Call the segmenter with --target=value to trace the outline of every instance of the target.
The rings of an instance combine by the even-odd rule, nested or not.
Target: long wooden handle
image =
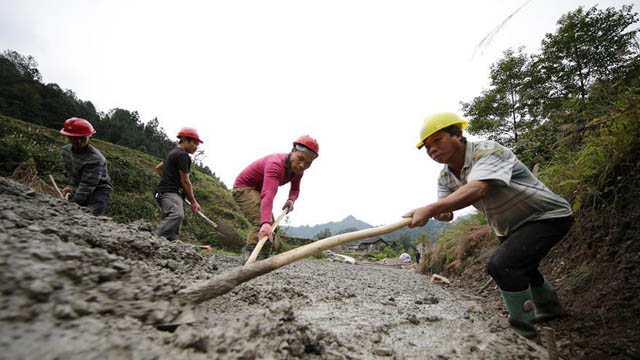
[[[257,244],[245,264],[245,266],[254,262],[262,248],[268,239],[268,236],[262,236],[264,237],[260,238]],[[281,214],[274,222],[272,228],[272,232],[276,228],[283,217],[289,212],[289,208],[286,208]]]
[[[353,241],[390,233],[410,224],[412,219],[409,217],[394,223],[378,227],[347,233],[332,236],[291,250],[268,259],[278,268],[291,263],[314,255],[323,251],[339,245]]]
[[[50,174],[49,173],[49,178],[53,185],[60,197],[60,198],[65,199],[64,195],[62,193],[56,183],[52,175]]]
[[[293,262],[310,256],[335,246],[349,242],[374,236],[390,233],[410,224],[412,219],[406,218],[391,224],[382,226],[334,236],[317,241],[258,262],[232,269],[217,275],[212,279],[194,284],[178,292],[179,301],[185,303],[199,303],[226,294],[240,284]]]
[[[196,213],[200,216],[207,222],[215,228],[219,227],[218,226],[216,223],[211,220],[200,211],[199,211]],[[185,202],[190,206],[191,206],[191,203],[186,199],[184,199]]]

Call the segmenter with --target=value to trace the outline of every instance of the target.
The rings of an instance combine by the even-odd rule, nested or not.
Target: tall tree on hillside
[[[594,7],[586,11],[581,7],[562,16],[558,22],[558,28],[555,33],[546,35],[542,43],[538,68],[552,85],[551,97],[559,97],[563,98],[577,96],[584,99],[588,93],[588,87],[597,80],[606,80],[615,77],[617,72],[638,55],[639,48],[636,39],[638,29],[628,30],[629,26],[638,21],[638,14],[632,11],[632,5],[627,5],[618,10],[611,8],[600,10]]]
[[[513,146],[518,142],[519,136],[539,123],[540,119],[535,111],[529,111],[537,106],[530,84],[531,77],[529,56],[521,48],[516,52],[510,49],[505,51],[502,58],[492,65],[490,73],[490,88],[483,90],[482,94],[468,103],[461,103],[464,114],[470,121],[469,132],[473,134],[483,135],[509,146]]]
[[[41,74],[37,68],[38,64],[34,57],[30,55],[25,56],[13,50],[5,50],[2,54],[2,56],[14,64],[16,68],[21,74],[29,79],[37,82],[41,82],[42,78]]]

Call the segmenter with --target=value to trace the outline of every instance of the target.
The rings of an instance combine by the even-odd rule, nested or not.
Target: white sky
[[[44,80],[74,91],[80,99],[92,101],[98,110],[105,111],[117,107],[139,112],[143,122],[156,117],[171,137],[183,126],[196,126],[205,142],[206,163],[230,188],[237,174],[252,161],[269,153],[290,151],[292,141],[306,132],[320,141],[320,156],[303,177],[300,197],[290,218],[292,225],[314,224],[340,220],[349,214],[374,225],[396,221],[403,213],[436,200],[436,179],[440,166],[414,148],[424,116],[441,111],[460,112],[460,101],[469,101],[488,85],[489,66],[500,58],[503,50],[524,45],[528,53],[536,52],[544,35],[555,30],[558,17],[580,5],[604,7],[635,3],[634,10],[639,11],[638,1],[534,0],[513,17],[482,55],[472,57],[477,44],[525,1],[496,0],[464,1],[249,1],[64,1],[0,0],[0,51],[11,49],[36,58]],[[280,188],[273,211],[277,215],[286,198],[289,184]]]

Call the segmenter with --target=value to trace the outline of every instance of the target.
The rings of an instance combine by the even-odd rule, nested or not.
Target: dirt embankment
[[[640,205],[629,204],[621,214],[588,213],[580,214],[568,236],[554,248],[541,265],[541,271],[557,288],[560,299],[569,314],[567,318],[553,321],[543,325],[554,329],[560,357],[564,359],[640,359],[640,251],[639,232],[640,216]],[[489,278],[485,268],[489,256],[498,244],[489,227],[469,232],[469,236],[457,240],[466,248],[473,249],[466,255],[475,261],[460,274],[455,271],[455,267],[450,267],[446,273],[461,292],[469,294],[484,310],[497,314],[507,314],[499,293],[493,282],[481,294],[477,293]]]
[[[20,359],[257,359],[362,359],[385,358],[408,359],[474,359],[478,358],[545,359],[547,353],[506,328],[504,319],[488,316],[466,302],[429,283],[426,277],[404,270],[307,261],[296,263],[242,285],[225,295],[199,305],[196,309],[196,322],[178,327],[174,332],[162,331],[150,324],[169,317],[178,310],[170,302],[176,292],[199,279],[208,279],[216,273],[240,264],[240,258],[199,253],[192,245],[155,238],[144,228],[119,225],[104,217],[95,218],[76,205],[35,193],[28,188],[0,177],[0,350],[3,358]]]

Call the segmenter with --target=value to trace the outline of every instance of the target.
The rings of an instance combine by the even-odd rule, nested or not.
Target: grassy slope
[[[159,215],[159,208],[153,199],[152,192],[159,179],[153,168],[162,160],[128,148],[92,138],[91,144],[100,150],[108,161],[109,172],[113,182],[114,190],[106,215],[121,223],[128,223],[138,220],[148,221],[155,224]],[[41,179],[48,183],[48,174],[52,175],[61,188],[68,183],[59,149],[67,143],[67,139],[54,130],[0,115],[0,176],[9,176],[20,163],[30,158],[34,159]],[[240,233],[245,234],[248,228],[248,222],[233,200],[230,192],[216,179],[193,169],[191,177],[196,197],[203,208],[203,212],[215,221],[223,219]],[[187,219],[181,235],[182,240],[196,243],[217,245],[216,235],[207,224],[188,210]]]

